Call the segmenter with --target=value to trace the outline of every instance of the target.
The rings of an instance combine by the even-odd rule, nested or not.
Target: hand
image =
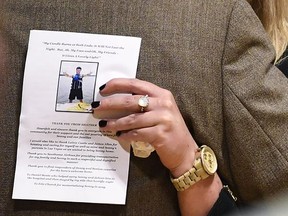
[[[187,127],[178,108],[171,92],[148,82],[136,79],[119,79],[110,80],[100,92],[101,96],[106,96],[113,95],[117,93],[129,93],[133,95],[122,95],[120,94],[115,97],[107,97],[96,103],[98,107],[94,109],[94,116],[104,111],[108,111],[121,113],[129,111],[129,114],[123,117],[111,119],[103,119],[101,129],[114,131],[118,135],[117,140],[120,142],[142,141],[150,143],[154,147],[162,162],[171,172],[174,177],[178,177],[191,168],[194,161],[196,149],[198,148]],[[149,95],[149,104],[142,113],[137,100],[144,95]]]
[[[68,77],[71,76],[66,72],[63,73],[63,74]]]

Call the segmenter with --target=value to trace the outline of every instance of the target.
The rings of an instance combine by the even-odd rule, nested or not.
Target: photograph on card
[[[62,60],[60,64],[57,92],[56,99],[55,111],[66,112],[88,113],[92,112],[91,105],[94,98],[96,81],[99,63],[97,62],[92,62],[70,61]]]

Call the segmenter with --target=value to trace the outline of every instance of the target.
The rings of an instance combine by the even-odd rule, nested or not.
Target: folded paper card
[[[91,103],[96,100],[101,100],[98,90],[100,86],[115,77],[134,78],[136,75],[141,39],[134,37],[78,33],[31,30],[24,75],[21,115],[20,120],[17,159],[13,192],[13,199],[43,200],[56,201],[119,204],[125,204],[128,178],[130,146],[124,147],[114,140],[102,134],[99,130],[98,120],[92,116]]]

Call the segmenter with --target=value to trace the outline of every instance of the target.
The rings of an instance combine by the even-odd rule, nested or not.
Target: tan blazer
[[[60,0],[56,1],[40,0],[1,0],[1,35],[5,40],[1,51],[5,58],[0,59],[1,70],[0,101],[1,132],[0,147],[0,198],[0,211],[8,215],[149,215],[179,215],[176,193],[170,182],[168,171],[163,167],[156,154],[145,160],[131,156],[127,202],[126,206],[116,206],[92,204],[24,201],[12,201],[11,195],[14,173],[23,71],[30,29],[39,29],[135,36],[142,38],[142,42],[137,77],[154,83],[172,91],[190,130],[198,144],[207,144],[215,150],[219,161],[219,175],[227,182],[241,202],[245,203],[272,196],[288,188],[288,81],[272,64],[274,57],[274,51],[261,24],[245,0],[199,0],[185,1],[179,0]]]

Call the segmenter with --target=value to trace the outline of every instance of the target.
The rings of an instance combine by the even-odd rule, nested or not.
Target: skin
[[[189,131],[179,110],[171,92],[148,82],[136,79],[124,79],[120,78],[111,80],[105,84],[105,88],[99,92],[104,97],[97,108],[93,108],[95,116],[102,111],[110,111],[108,110],[123,112],[128,110],[132,114],[116,119],[105,119],[107,125],[100,130],[107,130],[121,133],[116,139],[120,142],[130,142],[133,140],[139,140],[147,142],[153,145],[163,164],[171,173],[174,178],[179,177],[191,168],[194,161],[198,146]],[[178,192],[178,198],[180,210],[182,215],[197,216],[207,215],[209,211],[217,199],[222,188],[222,184],[218,175],[216,174],[204,180],[202,180],[182,192]],[[141,112],[138,103],[139,98],[144,95],[149,95],[149,106],[145,108],[145,112]],[[111,98],[104,98],[108,96],[118,93],[128,93],[132,95],[126,94]]]

